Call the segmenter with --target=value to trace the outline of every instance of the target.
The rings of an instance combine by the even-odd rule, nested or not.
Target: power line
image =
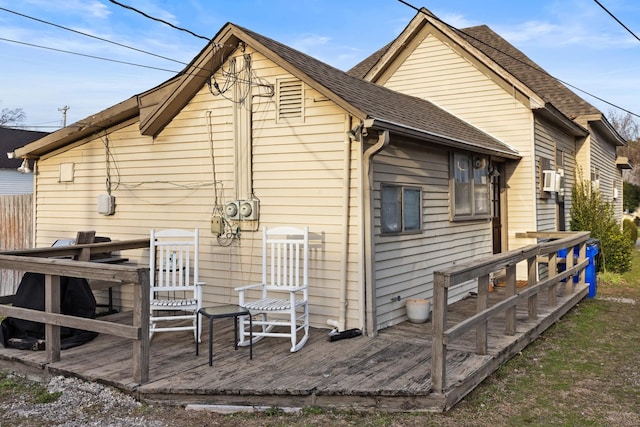
[[[190,30],[177,26],[171,23],[166,21],[149,15],[131,6],[125,5],[114,0],[108,0],[112,3],[116,5],[133,11],[142,15],[147,18],[164,24],[169,26],[173,28],[187,33],[199,38],[209,41],[211,39],[206,37],[199,35],[195,33]]]
[[[599,6],[606,12],[617,22],[627,31],[635,38],[640,42],[640,38],[631,30],[624,24],[611,12],[597,0],[594,0],[597,5]]]
[[[552,75],[542,69],[524,61],[485,42],[445,22],[436,16],[427,14],[425,11],[412,5],[404,0],[398,0],[398,1],[422,14],[439,22],[454,31],[459,33],[500,53],[538,72],[542,73],[555,80],[563,84],[587,95],[604,103],[636,117],[640,117],[640,115],[617,105],[591,93],[579,88]]]
[[[3,41],[37,48],[79,56],[111,62],[123,64],[137,67],[169,72],[176,74],[179,72],[163,68],[150,66],[123,61],[102,57],[70,51],[65,50],[61,49],[38,45],[30,43],[8,39],[0,37],[0,41]]]
[[[183,65],[187,65],[187,63],[170,58],[150,52],[113,41],[100,37],[76,30],[57,24],[37,18],[4,8],[5,7],[0,7],[0,10],[20,16],[29,19],[48,25],[78,34],[118,46],[163,59],[181,64]]]

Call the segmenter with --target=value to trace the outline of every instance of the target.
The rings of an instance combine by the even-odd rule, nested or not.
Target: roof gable
[[[315,89],[356,117],[362,120],[376,120],[380,123],[393,124],[396,130],[403,128],[416,135],[423,134],[423,138],[431,136],[440,140],[444,139],[465,144],[472,148],[499,153],[512,158],[519,158],[518,153],[507,145],[425,100],[396,92],[353,76],[283,44],[242,27],[231,24],[227,24],[213,41],[209,49],[204,49],[199,56],[191,64],[191,68],[201,67],[212,62],[212,55],[227,55],[231,52],[230,43],[236,45],[243,42]],[[209,76],[200,69],[190,72],[186,72],[172,95],[174,102],[168,99],[160,105],[158,110],[148,116],[149,120],[143,125],[145,133],[156,132],[163,128],[195,94],[205,83]],[[221,58],[216,58],[214,63],[222,63]],[[227,46],[226,50],[219,46]]]
[[[531,109],[550,110],[545,115],[557,121],[562,126],[578,134],[584,134],[585,130],[571,120],[579,115],[602,114],[596,109],[551,76],[517,49],[486,26],[481,26],[458,30],[447,25],[423,7],[416,15],[411,22],[396,39],[355,66],[348,73],[372,81],[377,81],[392,64],[420,33],[423,28],[429,25],[436,31],[501,78],[510,86],[520,91],[530,98]]]
[[[527,56],[485,25],[462,29],[459,34],[467,41],[525,84],[546,101],[552,104],[565,115],[572,119],[578,116],[585,115],[602,114],[599,110],[580,97],[531,60]]]
[[[140,130],[143,135],[157,135],[188,103],[205,84],[213,71],[211,64],[222,64],[228,55],[242,42],[254,49],[334,102],[350,114],[364,122],[410,136],[417,139],[440,144],[447,144],[485,153],[494,154],[509,158],[520,158],[519,153],[513,148],[425,100],[399,93],[348,74],[292,48],[247,29],[228,23],[217,34],[181,73],[159,86],[60,131],[54,133],[21,151],[21,155],[42,155],[79,140],[95,130],[138,115],[140,119]]]

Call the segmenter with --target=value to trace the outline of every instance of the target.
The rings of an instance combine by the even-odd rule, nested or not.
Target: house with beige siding
[[[42,247],[87,228],[116,240],[146,237],[151,228],[198,228],[200,232],[200,279],[205,281],[204,304],[237,303],[235,287],[259,280],[261,228],[282,225],[309,226],[312,237],[310,272],[310,312],[313,327],[363,328],[370,334],[406,319],[405,299],[429,296],[434,270],[491,252],[489,185],[490,162],[521,159],[519,151],[421,98],[399,93],[347,74],[277,42],[232,24],[227,24],[182,73],[163,84],[16,150],[16,156],[36,159],[35,244]],[[457,164],[461,181],[455,192],[460,204],[456,213],[450,208],[451,164]],[[247,203],[254,209],[251,217],[234,216],[226,207],[233,203]],[[131,303],[131,294],[125,289],[118,296],[123,307]],[[112,209],[103,210],[98,200],[112,202]],[[450,220],[455,215],[476,220],[459,222]],[[137,260],[145,262],[149,254],[141,250]]]
[[[614,204],[617,219],[622,220],[622,169],[629,165],[617,160],[616,150],[625,144],[624,139],[615,131],[602,113],[547,73],[520,51],[486,26],[481,26],[456,30],[423,8],[396,39],[350,70],[350,74],[384,86],[390,89],[428,100],[508,144],[522,155],[521,161],[505,163],[499,171],[500,193],[492,221],[501,226],[494,228],[495,253],[532,243],[515,237],[517,233],[528,231],[560,231],[570,229],[571,186],[581,176],[597,185],[603,197]]]
[[[556,191],[542,191],[537,174],[556,168],[555,153],[567,151],[565,183],[571,179],[578,156],[575,144],[610,142],[607,131],[591,141],[587,123],[576,123],[498,66],[467,54],[445,38],[445,34],[419,15],[362,76],[345,73],[276,41],[229,22],[182,72],[164,83],[14,151],[16,156],[35,160],[35,246],[49,246],[55,240],[89,228],[114,239],[146,238],[152,228],[198,228],[200,232],[200,279],[206,282],[203,292],[206,305],[238,302],[236,287],[260,280],[261,228],[282,225],[309,226],[311,237],[309,300],[311,325],[320,328],[362,328],[368,335],[406,320],[406,299],[432,296],[433,271],[507,249],[515,232],[554,227],[557,207]],[[418,50],[441,50],[444,75],[425,76]],[[439,83],[431,91],[429,81],[449,74],[451,89],[465,79],[474,89],[471,96],[451,93]],[[124,287],[116,297],[123,308],[131,305],[131,291]],[[450,302],[466,297],[472,284],[451,293]],[[145,264],[149,251],[142,250],[131,259]]]

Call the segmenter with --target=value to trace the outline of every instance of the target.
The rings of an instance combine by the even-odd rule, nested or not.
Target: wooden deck
[[[505,335],[505,316],[499,316],[489,321],[489,353],[483,356],[475,353],[475,334],[469,333],[449,344],[446,355],[446,387],[443,393],[431,393],[431,323],[421,324],[404,323],[384,330],[376,337],[363,336],[332,342],[328,342],[328,330],[313,329],[308,343],[298,353],[290,353],[287,339],[266,338],[254,346],[254,359],[249,361],[249,348],[233,349],[233,319],[215,320],[213,367],[209,366],[206,321],[199,356],[195,356],[195,346],[190,332],[156,334],[151,342],[149,382],[140,386],[133,381],[131,365],[133,348],[130,340],[102,334],[88,344],[62,351],[62,360],[48,364],[45,352],[17,350],[0,347],[0,367],[43,376],[56,375],[73,376],[114,386],[150,403],[296,407],[309,406],[406,411],[443,411],[454,405],[507,360],[519,352],[587,295],[588,286],[577,284],[564,295],[558,296],[556,306],[550,308],[543,294],[538,298],[538,315],[535,321],[528,320],[527,304],[518,304],[516,335]],[[453,325],[476,312],[476,298],[472,296],[449,307],[447,325]],[[132,313],[111,314],[112,320],[130,324]],[[498,300],[503,289],[497,288],[490,296],[490,301]]]

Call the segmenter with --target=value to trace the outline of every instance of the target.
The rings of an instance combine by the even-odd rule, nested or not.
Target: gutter
[[[363,161],[363,208],[364,228],[363,232],[365,245],[364,251],[365,279],[363,283],[365,299],[364,301],[366,314],[365,325],[366,334],[370,336],[376,335],[377,329],[375,303],[375,284],[373,262],[373,240],[374,230],[372,206],[373,206],[372,194],[373,182],[373,157],[388,147],[390,140],[390,134],[389,130],[384,130],[379,132],[378,137],[378,141],[364,152]]]

